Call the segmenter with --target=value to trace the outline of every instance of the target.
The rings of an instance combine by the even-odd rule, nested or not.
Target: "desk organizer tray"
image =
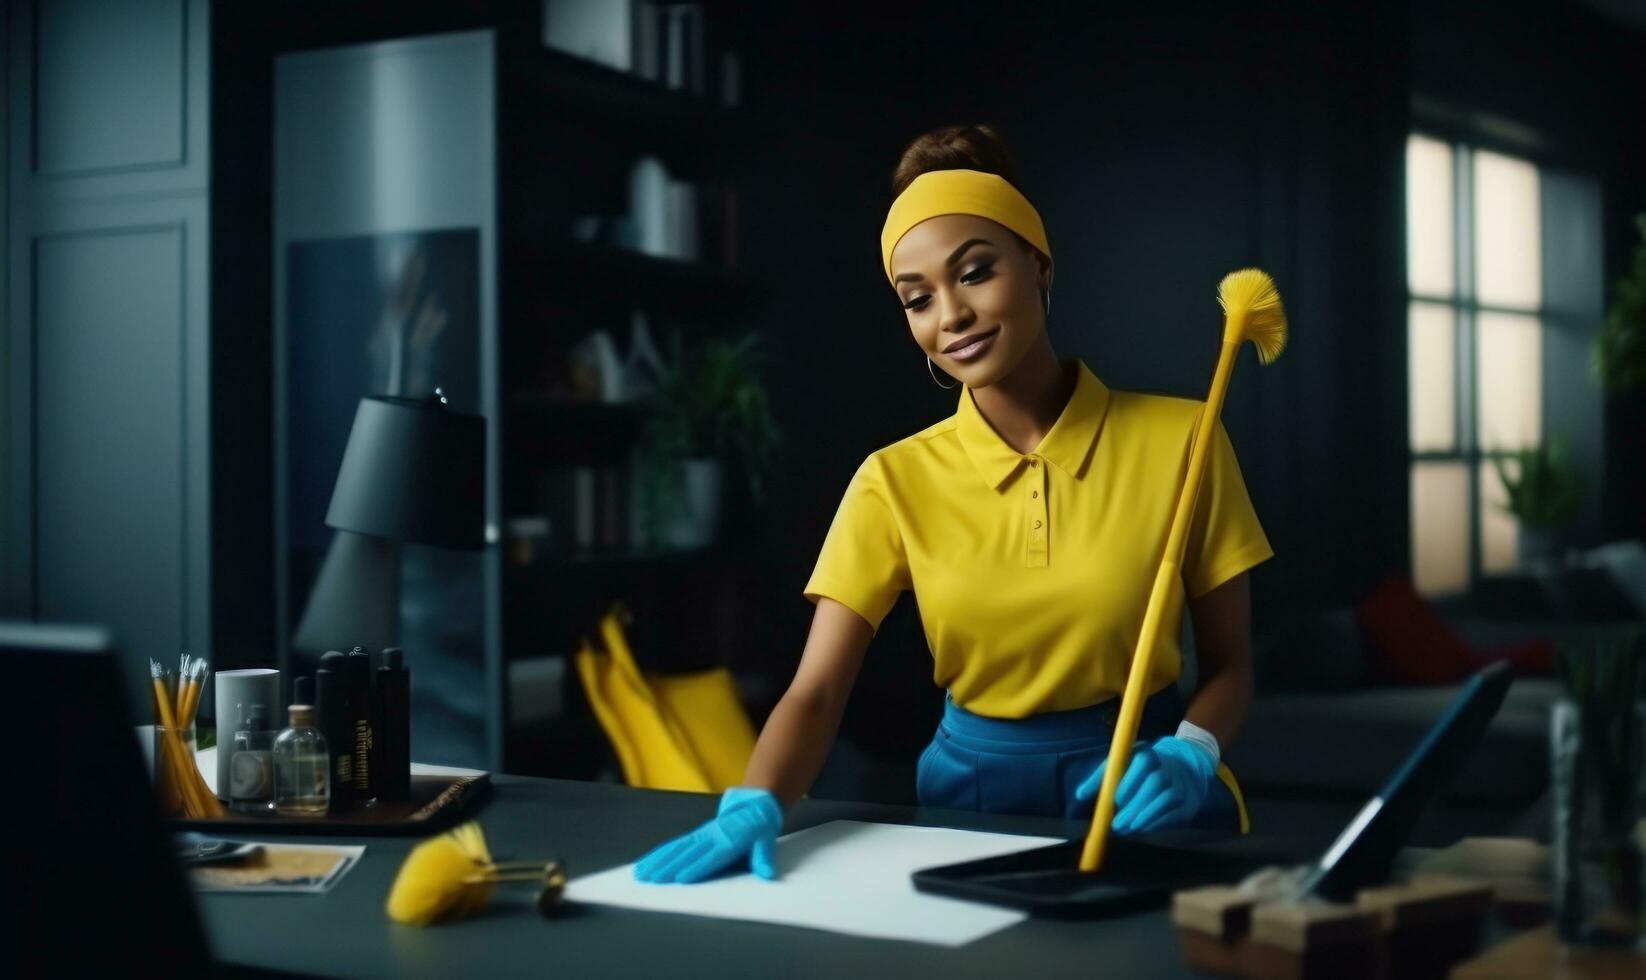
[[[475,775],[413,774],[410,783],[411,791],[409,800],[358,806],[316,817],[292,817],[276,815],[272,810],[266,815],[247,814],[230,809],[224,817],[207,819],[171,818],[171,828],[227,835],[247,834],[342,835],[427,835],[449,828],[469,817],[490,793],[491,784],[488,772]]]

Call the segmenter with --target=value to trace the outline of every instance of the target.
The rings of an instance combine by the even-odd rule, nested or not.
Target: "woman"
[[[741,785],[724,792],[715,819],[652,850],[634,865],[637,879],[658,882],[696,882],[747,859],[760,877],[776,878],[774,851],[784,811],[806,792],[829,752],[869,641],[902,589],[915,591],[939,686],[947,690],[944,717],[916,767],[921,805],[1090,819],[1100,785],[1119,703],[1188,459],[1189,445],[1202,401],[1107,389],[1080,359],[1059,359],[1046,331],[1054,266],[1040,216],[1016,188],[1012,157],[990,126],[935,130],[909,145],[893,178],[894,202],[881,237],[884,268],[935,382],[937,364],[962,386],[955,415],[867,456],[849,483],[804,593],[817,607],[797,673],[760,734]],[[1117,790],[1113,832],[1126,835],[1188,826],[1245,832],[1249,826],[1239,788],[1219,757],[1242,723],[1251,691],[1248,569],[1273,555],[1248,498],[1227,433],[1219,422],[1181,565],[1182,586],[1168,604],[1132,758]],[[1186,709],[1178,695],[1178,629],[1186,597],[1195,630],[1199,677]]]

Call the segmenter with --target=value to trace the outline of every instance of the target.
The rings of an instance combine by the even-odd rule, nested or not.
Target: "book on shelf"
[[[707,93],[706,22],[703,6],[695,3],[666,3],[636,0],[630,16],[633,72],[640,77],[699,97]]]
[[[548,545],[551,550],[585,555],[625,553],[633,548],[631,504],[631,472],[625,463],[556,466],[548,469],[539,477],[539,507],[545,519]]]
[[[738,189],[730,183],[713,183],[699,187],[697,259],[704,264],[731,271],[737,267],[736,224]]]
[[[635,36],[638,3],[607,0],[542,0],[542,43],[547,47],[603,64],[620,71],[629,71],[634,68]]]
[[[728,271],[738,268],[739,188],[729,183],[701,183],[673,178],[660,158],[648,154],[637,158],[631,167],[629,182],[629,219],[637,230],[637,251],[650,256],[716,265]]]
[[[700,187],[692,182],[672,179],[668,183],[667,208],[668,212],[665,224],[668,245],[667,254],[671,257],[685,261],[696,261],[698,257],[699,207]]]
[[[545,47],[583,58],[701,98],[710,92],[706,13],[700,3],[666,3],[653,0],[542,0],[542,42]],[[724,52],[720,57],[719,100],[730,107],[740,102],[741,66],[735,54]]]

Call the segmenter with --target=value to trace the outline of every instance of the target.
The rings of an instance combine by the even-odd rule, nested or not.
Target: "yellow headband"
[[[971,214],[991,219],[1021,236],[1050,258],[1050,252],[1041,218],[1033,206],[1009,181],[995,174],[968,169],[947,169],[926,172],[914,179],[891,205],[881,236],[883,263],[888,279],[892,279],[890,259],[896,244],[915,225],[932,217],[948,214]]]

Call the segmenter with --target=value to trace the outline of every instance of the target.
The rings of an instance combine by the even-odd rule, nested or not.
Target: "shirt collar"
[[[1048,460],[1066,474],[1078,478],[1083,475],[1082,465],[1100,430],[1109,402],[1109,391],[1082,360],[1078,360],[1076,388],[1055,423],[1031,454],[1020,454],[997,434],[977,409],[969,387],[963,386],[956,415],[960,442],[976,467],[991,487],[997,489],[1032,454]]]

